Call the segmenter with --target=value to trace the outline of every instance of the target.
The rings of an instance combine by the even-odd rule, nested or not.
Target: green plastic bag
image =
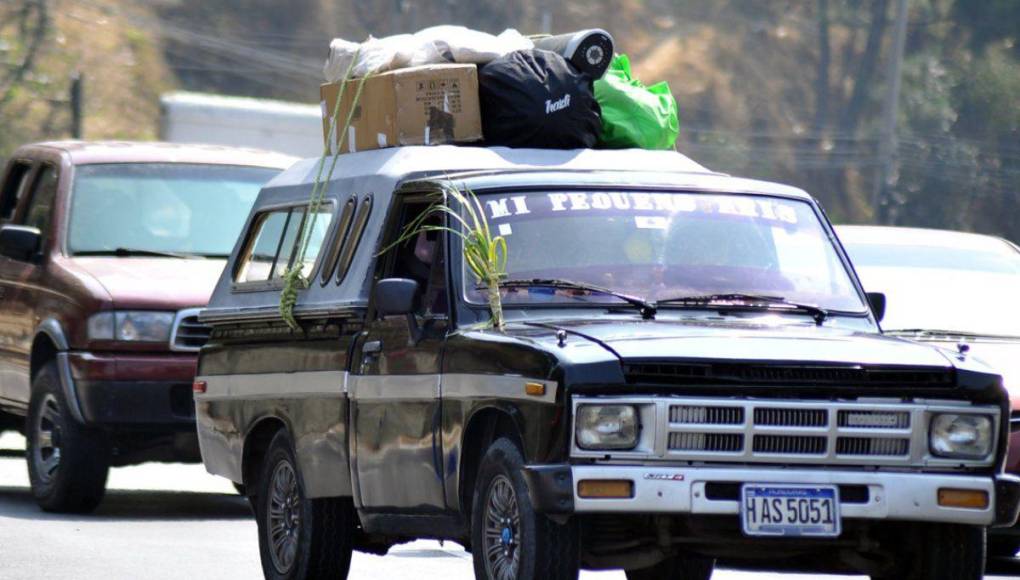
[[[679,124],[677,104],[666,82],[661,82],[646,88],[641,82],[631,76],[629,58],[625,55],[616,55],[603,78],[594,83],[595,96],[601,108],[602,124],[600,143],[603,147],[614,148],[673,149],[679,130]]]

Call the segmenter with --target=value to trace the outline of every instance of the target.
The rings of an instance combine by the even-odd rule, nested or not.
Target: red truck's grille
[[[197,309],[180,311],[175,322],[171,339],[171,346],[173,350],[184,351],[197,351],[208,341],[211,333],[211,328],[199,322]]]

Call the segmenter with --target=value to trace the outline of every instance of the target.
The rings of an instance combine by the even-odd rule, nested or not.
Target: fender
[[[46,335],[57,350],[55,360],[57,365],[59,381],[72,418],[80,424],[86,424],[83,415],[72,375],[68,353],[70,347],[60,322],[52,318],[48,318],[39,325],[35,332],[36,339],[40,335]]]

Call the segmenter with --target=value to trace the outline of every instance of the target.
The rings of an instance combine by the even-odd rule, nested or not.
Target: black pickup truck
[[[246,487],[257,515],[263,569],[267,578],[345,577],[353,549],[377,553],[414,538],[454,539],[471,550],[478,579],[575,578],[579,569],[625,569],[629,578],[709,578],[716,559],[806,570],[865,573],[874,578],[960,579],[982,577],[986,527],[1013,524],[1018,508],[1018,479],[1001,473],[1008,431],[1008,401],[999,377],[965,355],[881,335],[882,295],[866,295],[819,205],[799,189],[712,173],[678,153],[642,151],[537,151],[443,146],[388,149],[341,156],[318,216],[308,215],[318,160],[301,161],[263,188],[208,307],[199,318],[212,327],[194,386],[201,451],[208,470]],[[500,292],[506,327],[494,327],[485,289],[465,265],[462,237],[433,227],[392,246],[449,186],[475,194],[493,232],[507,240],[508,261]],[[285,272],[299,266],[311,280],[293,308],[300,328],[288,326],[278,309]],[[433,226],[459,228],[457,219],[430,214]],[[298,250],[301,229],[309,231],[307,255]]]

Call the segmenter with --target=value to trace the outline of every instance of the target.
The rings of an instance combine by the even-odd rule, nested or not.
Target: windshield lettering
[[[605,211],[643,213],[652,212],[656,213],[701,212],[716,213],[722,215],[742,216],[792,224],[797,224],[797,213],[787,206],[769,200],[735,196],[724,197],[711,201],[703,201],[701,207],[693,195],[634,192],[564,192],[545,194],[547,204],[536,210],[547,212],[574,212]],[[508,217],[532,213],[530,205],[539,200],[531,196],[518,195],[507,197],[499,197],[485,201],[489,220],[499,220]]]

